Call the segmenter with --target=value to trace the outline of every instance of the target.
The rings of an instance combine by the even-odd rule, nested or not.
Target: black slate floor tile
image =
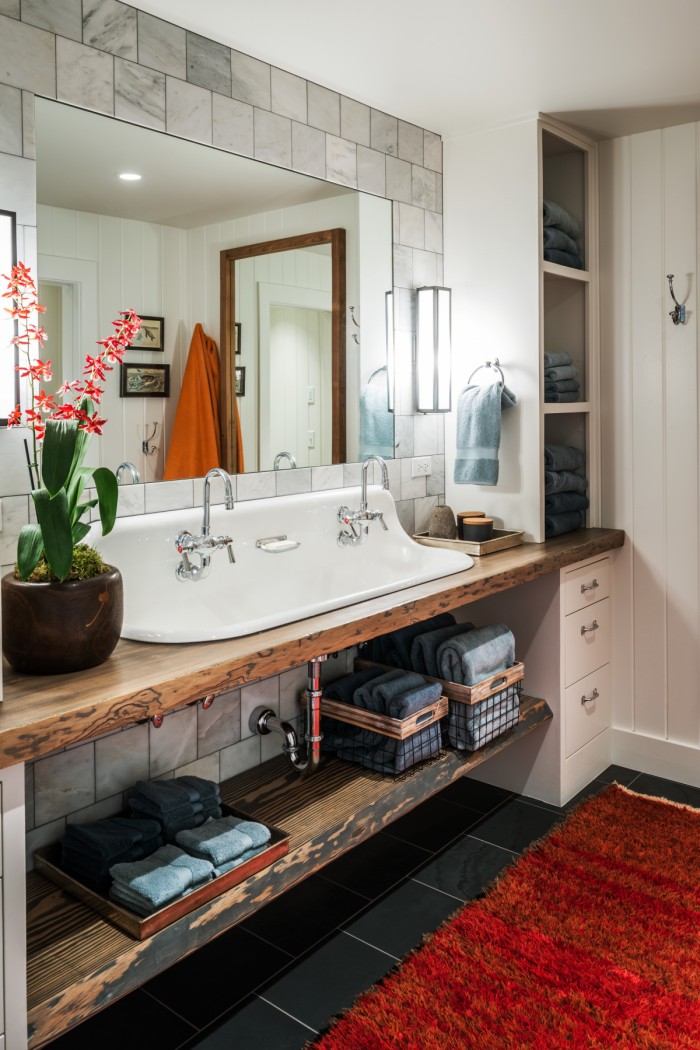
[[[345,932],[400,959],[409,952],[420,945],[425,934],[431,933],[460,907],[460,902],[448,895],[412,880],[409,880],[373,905],[361,916],[344,927]]]
[[[333,932],[351,917],[366,907],[369,897],[332,883],[318,875],[314,875],[288,891],[275,901],[260,910],[241,923],[241,928],[253,933],[295,957],[300,955]]]
[[[606,783],[617,782],[628,787],[640,775],[639,771],[616,765],[611,765],[594,779]]]
[[[144,985],[144,990],[199,1029],[205,1027],[270,979],[293,960],[289,954],[265,942],[248,931],[236,927],[202,947]]]
[[[301,1050],[316,1033],[255,995],[235,1010],[232,1014],[187,1042],[178,1050],[254,1050]],[[153,1043],[154,1050],[158,1045]]]
[[[464,806],[453,803],[438,796],[428,799],[415,809],[392,823],[384,833],[434,853],[443,848],[469,828],[482,817],[481,813]]]
[[[400,881],[422,866],[431,855],[428,851],[384,833],[379,833],[351,850],[324,868],[322,874],[325,879],[364,895],[373,900],[385,893]]]
[[[700,809],[700,788],[684,784],[647,774],[640,774],[631,784],[631,790],[640,793],[668,799],[675,802],[691,806]]]
[[[317,1031],[323,1029],[335,1015],[351,1006],[357,996],[381,979],[396,962],[390,956],[343,933],[337,935],[294,965],[278,979],[258,993],[266,1000]]]
[[[153,1033],[157,1032],[158,1050],[174,1050],[196,1031],[194,1027],[141,990],[137,990],[88,1020],[51,1043],[51,1050],[93,1050],[97,1047],[120,1047],[137,1046],[140,1039],[142,1046],[153,1045]]]
[[[502,807],[492,814],[487,816],[471,829],[470,834],[479,839],[518,853],[546,834],[552,827],[562,819],[562,813],[523,801],[519,798],[515,798],[505,803]]]
[[[413,874],[413,879],[425,885],[439,890],[463,901],[471,900],[483,893],[498,875],[517,858],[518,854],[498,846],[483,842],[467,835],[439,854],[423,868]]]
[[[475,780],[465,776],[455,781],[441,791],[438,797],[470,808],[484,814],[491,811],[513,796],[513,793],[502,788]]]

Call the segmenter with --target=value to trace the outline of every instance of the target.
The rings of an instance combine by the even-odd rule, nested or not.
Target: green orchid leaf
[[[90,525],[79,521],[73,526],[72,535],[73,544],[76,545],[80,543],[87,535],[90,531]]]
[[[17,560],[19,573],[22,580],[27,580],[37,565],[44,550],[40,526],[36,524],[28,524],[21,529],[18,539],[17,550]]]
[[[41,460],[42,481],[51,499],[64,487],[71,477],[79,432],[75,421],[48,419],[46,426],[46,431],[43,442]]]
[[[91,500],[78,504],[74,509],[74,520],[76,521],[80,519],[85,512],[98,505],[98,499],[91,499]]]
[[[93,470],[92,474],[97,494],[103,535],[109,534],[114,526],[116,516],[118,497],[118,487],[115,474],[107,468],[101,467]]]
[[[32,493],[39,527],[41,532],[46,559],[55,575],[62,581],[67,577],[71,568],[73,553],[73,543],[69,509],[65,490],[60,490],[52,499],[48,490],[41,489]]]

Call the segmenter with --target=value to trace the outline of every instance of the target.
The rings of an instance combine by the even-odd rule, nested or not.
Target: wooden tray
[[[356,727],[369,730],[396,740],[406,740],[420,730],[444,717],[448,711],[448,698],[442,695],[438,700],[405,719],[397,719],[338,701],[325,698],[321,698],[321,714]],[[378,666],[366,661],[365,667]],[[437,681],[424,676],[427,681]],[[302,697],[302,707],[305,703],[305,697]],[[390,670],[396,670],[396,668],[386,668]]]
[[[197,908],[213,899],[285,855],[289,848],[289,834],[267,823],[272,835],[266,848],[239,866],[221,875],[185,896],[179,898],[148,916],[143,917],[114,901],[108,896],[90,888],[63,870],[59,865],[61,848],[59,842],[39,849],[34,852],[36,871],[81,901],[111,923],[120,928],[137,940],[144,940]],[[237,816],[243,819],[254,820],[253,816],[227,806],[222,806],[223,814]]]
[[[466,704],[473,705],[501,692],[524,678],[525,669],[523,662],[517,662],[509,668],[479,682],[472,686],[467,686],[422,674],[425,681],[438,683],[442,686],[443,700],[454,700]],[[395,670],[396,668],[359,657],[354,660],[354,670],[376,667],[388,670]],[[348,705],[339,705],[344,708]]]
[[[474,556],[482,556],[519,545],[523,543],[524,532],[494,529],[492,539],[481,541],[468,541],[456,539],[452,540],[435,537],[431,537],[426,533],[414,534],[414,539],[424,545],[449,548]]]

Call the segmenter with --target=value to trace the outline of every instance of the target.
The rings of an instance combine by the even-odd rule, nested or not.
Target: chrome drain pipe
[[[320,680],[320,665],[327,660],[327,654],[309,660],[307,666],[307,687],[304,693],[306,700],[306,731],[304,735],[306,746],[306,755],[301,758],[302,744],[298,738],[296,731],[290,723],[280,720],[272,709],[259,707],[252,712],[249,721],[249,729],[264,736],[274,731],[283,738],[282,750],[287,755],[292,766],[299,773],[306,774],[315,772],[320,765],[322,735],[320,726],[321,718],[320,702],[322,695]]]

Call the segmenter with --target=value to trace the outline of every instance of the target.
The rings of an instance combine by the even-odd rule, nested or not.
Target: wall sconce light
[[[394,411],[395,360],[393,291],[386,291],[385,298],[385,323],[387,366],[387,383],[388,403],[387,407],[390,412]]]
[[[417,411],[422,412],[449,412],[451,407],[451,290],[443,287],[420,287],[417,291],[416,387]]]
[[[9,413],[14,409],[20,399],[19,376],[15,368],[18,360],[17,348],[10,345],[16,333],[15,321],[0,309],[0,358],[2,362],[0,378],[0,426],[6,426]],[[16,216],[14,212],[0,210],[0,274],[10,274],[12,268],[16,263]]]

